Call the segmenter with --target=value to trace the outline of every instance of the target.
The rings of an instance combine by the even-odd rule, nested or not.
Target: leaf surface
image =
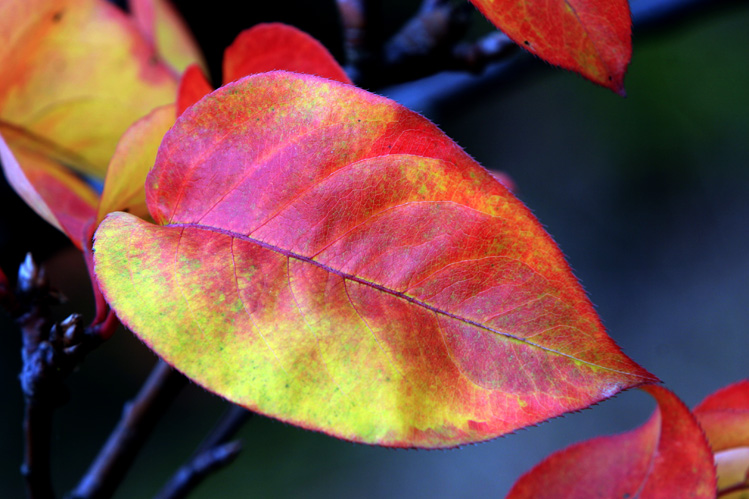
[[[155,107],[175,101],[177,81],[165,65],[159,62],[151,45],[144,39],[132,20],[109,2],[94,0],[9,0],[0,3],[0,68],[0,129],[12,128],[22,132],[31,149],[39,150],[84,172],[102,177],[119,138],[129,125]]]
[[[655,398],[658,405],[653,415],[644,425],[632,431],[618,435],[596,438],[573,445],[548,457],[521,478],[509,493],[508,499],[575,497],[602,497],[672,498],[677,497],[714,498],[716,482],[712,453],[696,420],[686,407],[671,391],[659,386],[647,386],[642,388]]]
[[[177,116],[181,115],[185,109],[199,101],[203,97],[214,90],[208,81],[204,73],[198,65],[190,65],[182,75],[179,85],[176,110]]]
[[[98,221],[102,220],[106,214],[115,211],[124,211],[145,219],[150,215],[146,206],[144,185],[148,172],[154,164],[158,148],[165,134],[175,122],[175,104],[159,107],[135,123],[123,134],[108,168],[101,199],[98,209]]]
[[[67,235],[76,246],[81,249],[86,227],[96,215],[98,196],[87,184],[65,167],[44,155],[20,146],[11,149],[1,135],[0,137],[0,160],[6,178],[11,186],[28,205],[49,223]]]
[[[707,397],[694,409],[694,413],[703,429],[714,453],[718,476],[718,487],[721,491],[744,484],[743,489],[734,495],[721,495],[721,497],[740,499],[749,493],[749,380],[742,380],[717,391]]]
[[[201,51],[191,32],[177,10],[168,0],[129,0],[130,11],[138,25],[146,37],[155,47],[160,56],[164,58],[177,74],[181,74],[190,64],[198,64],[202,69],[206,67]]]
[[[274,72],[250,76],[217,90],[187,110],[167,134],[146,183],[146,201],[156,226],[124,213],[109,214],[95,234],[95,271],[105,296],[122,321],[162,357],[203,386],[253,410],[354,441],[406,447],[445,447],[488,439],[606,398],[623,389],[655,379],[623,354],[609,338],[558,249],[527,209],[484,169],[427,120],[389,100],[334,81],[294,73]]]
[[[239,34],[235,40],[225,51],[223,65],[223,82],[228,83],[248,75],[276,70],[282,70],[315,75],[346,83],[351,83],[346,73],[322,44],[306,33],[291,26],[279,23],[264,23],[255,26]]]
[[[493,23],[519,45],[547,62],[579,73],[594,82],[621,94],[624,93],[623,79],[631,57],[631,17],[627,0],[471,0],[474,5]]]
[[[740,446],[749,447],[749,380],[742,380],[720,390],[709,396],[695,408],[694,412],[705,432],[714,452]]]

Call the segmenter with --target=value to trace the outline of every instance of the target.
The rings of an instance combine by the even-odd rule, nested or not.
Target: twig
[[[158,421],[187,382],[187,378],[160,359],[139,392],[133,400],[125,405],[121,419],[86,474],[70,497],[77,499],[89,499],[110,497],[122,481],[129,468]]]
[[[357,81],[364,79],[369,75],[377,72],[381,65],[382,57],[382,39],[380,2],[375,0],[336,0],[343,29],[344,47],[346,58],[346,69],[352,80]]]
[[[27,496],[35,498],[47,498],[54,497],[50,473],[50,448],[52,416],[55,408],[64,403],[69,395],[63,381],[80,361],[79,355],[71,355],[70,348],[86,349],[85,340],[80,334],[80,316],[74,314],[58,324],[53,324],[51,317],[51,306],[61,303],[63,297],[50,286],[43,268],[37,266],[29,253],[19,268],[16,294],[9,293],[6,279],[2,284],[3,292],[3,304],[15,319],[22,333],[22,371],[19,377],[25,401],[24,423],[25,453],[21,471],[26,483]]]
[[[477,74],[483,71],[489,64],[505,60],[510,56],[518,52],[519,48],[508,36],[501,32],[497,31],[491,33],[472,43],[461,43],[455,46],[451,55],[452,57],[445,69],[467,71]]]
[[[206,478],[211,473],[231,463],[241,450],[241,445],[238,441],[228,442],[254,413],[234,404],[227,410],[214,428],[198,447],[186,464],[177,471],[156,497],[156,499],[176,499],[183,498]]]
[[[207,450],[193,458],[180,468],[155,498],[160,499],[180,499],[185,497],[210,474],[230,464],[238,455],[241,450],[241,442],[233,441]]]
[[[516,52],[516,46],[507,36],[500,32],[494,32],[474,42],[462,41],[470,26],[473,7],[467,2],[455,4],[447,0],[424,0],[418,12],[384,46],[380,66],[376,72],[357,72],[352,77],[359,85],[369,88],[377,88],[419,79],[447,70],[480,72],[490,63],[506,59]]]

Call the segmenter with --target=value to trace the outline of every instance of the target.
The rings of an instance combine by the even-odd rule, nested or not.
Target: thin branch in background
[[[382,59],[382,22],[380,1],[375,0],[336,0],[343,30],[344,48],[346,59],[346,71],[354,82],[367,79],[370,74],[377,73],[380,68]]]
[[[517,53],[519,48],[508,36],[499,31],[495,31],[472,43],[461,43],[456,45],[452,51],[452,66],[445,69],[454,70],[468,71],[475,74],[481,73],[489,64],[505,60]]]
[[[122,418],[99,453],[96,459],[80,482],[75,491],[70,494],[71,499],[89,499],[110,497],[121,483],[136,457],[159,420],[187,382],[187,378],[160,359],[135,398],[125,405]]]
[[[50,455],[51,427],[54,410],[68,401],[68,392],[64,382],[71,373],[102,340],[101,326],[113,330],[117,326],[116,318],[102,324],[83,328],[81,315],[73,314],[57,324],[52,320],[52,307],[64,303],[64,297],[50,285],[43,267],[37,265],[31,255],[28,254],[19,268],[16,290],[12,291],[5,275],[0,273],[0,303],[14,319],[22,334],[22,369],[19,377],[25,404],[23,425],[25,445],[24,461],[20,471],[25,478],[27,496],[45,498],[54,496],[50,473]]]
[[[16,294],[9,293],[5,282],[3,304],[14,318],[22,333],[22,370],[19,376],[25,404],[23,428],[24,428],[25,450],[21,474],[25,477],[27,496],[45,498],[54,497],[50,472],[50,450],[52,418],[55,409],[67,401],[68,395],[64,380],[79,362],[79,356],[70,355],[70,348],[79,347],[83,339],[80,335],[81,327],[81,317],[75,314],[55,325],[50,315],[52,306],[62,303],[64,299],[49,283],[44,269],[36,264],[29,253],[19,268]]]
[[[343,33],[345,55],[348,64],[356,65],[361,53],[364,51],[366,22],[365,7],[363,0],[337,0],[337,4],[342,25]]]
[[[254,413],[234,404],[227,410],[214,428],[198,447],[186,464],[179,468],[156,497],[156,499],[177,499],[185,497],[211,473],[218,470],[231,463],[242,449],[239,441],[229,441]]]
[[[447,0],[424,0],[418,12],[385,44],[382,52],[383,58],[378,72],[368,73],[359,72],[354,80],[360,85],[369,88],[379,88],[390,85],[416,80],[447,70],[460,71],[481,72],[491,63],[504,60],[516,53],[517,46],[502,32],[494,32],[474,42],[467,42],[463,40],[471,24],[474,7],[468,2],[455,4]]]
[[[241,450],[241,442],[233,441],[228,443],[212,448],[194,457],[179,469],[162,490],[154,498],[159,499],[180,499],[186,497],[191,492],[210,474],[230,464],[238,455]]]

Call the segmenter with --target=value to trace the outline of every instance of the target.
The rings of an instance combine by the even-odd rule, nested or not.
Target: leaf
[[[519,480],[508,495],[508,499],[573,497],[664,498],[684,497],[701,498],[714,498],[716,480],[712,454],[703,433],[694,417],[679,399],[667,389],[657,386],[646,386],[642,388],[656,399],[658,405],[653,415],[643,426],[624,434],[596,438],[573,445],[548,457]]]
[[[156,109],[132,125],[121,138],[108,169],[98,210],[98,221],[102,220],[106,214],[115,211],[125,211],[142,218],[149,216],[145,200],[144,186],[147,174],[154,163],[159,146],[164,135],[175,122],[175,105],[167,105]]]
[[[474,5],[493,23],[519,45],[549,63],[577,72],[596,83],[624,95],[624,76],[631,57],[631,17],[627,0],[471,0]]]
[[[743,380],[726,387],[710,395],[694,409],[694,413],[703,429],[714,453],[718,476],[718,487],[720,491],[743,484],[744,497],[739,492],[735,495],[721,495],[721,497],[734,498],[746,497],[749,486],[749,380]]]
[[[749,492],[749,447],[738,447],[718,452],[715,455],[715,460],[717,472],[717,485],[719,496],[723,499],[746,499]]]
[[[176,113],[178,117],[186,109],[197,102],[214,89],[208,81],[200,67],[196,65],[190,65],[181,76],[178,92]]]
[[[136,22],[146,37],[177,74],[181,74],[190,64],[196,64],[202,68],[207,68],[204,59],[196,41],[179,13],[168,0],[129,0],[129,8]]]
[[[257,25],[240,33],[234,41],[225,51],[223,63],[224,84],[228,83],[249,75],[276,70],[283,70],[316,75],[347,83],[352,83],[345,72],[322,44],[307,34],[291,26],[279,23],[269,23]],[[196,66],[190,66],[183,75],[179,86],[177,111],[180,116],[187,107],[191,106],[213,90],[202,70]]]
[[[98,196],[87,184],[66,168],[43,155],[22,147],[10,148],[2,136],[0,136],[0,159],[5,176],[11,186],[28,205],[49,223],[67,235],[78,248],[82,247],[86,226],[95,218]]]
[[[5,133],[10,128],[24,135],[28,147],[71,165],[83,172],[102,177],[119,138],[129,125],[155,107],[173,102],[176,94],[176,80],[167,67],[159,62],[152,47],[142,36],[132,21],[119,9],[105,1],[85,0],[8,0],[0,3],[0,38],[3,42],[0,52],[0,132]]]
[[[714,453],[730,448],[744,446],[749,448],[749,380],[742,380],[720,390],[709,396],[694,409],[694,413],[705,431]]]
[[[621,353],[604,331],[594,311],[555,245],[529,211],[484,169],[427,120],[389,100],[350,86],[307,75],[273,71],[251,76],[217,90],[187,110],[167,134],[146,183],[147,205],[158,227],[124,213],[109,214],[95,234],[95,271],[104,295],[123,323],[161,356],[204,387],[253,410],[350,440],[400,447],[447,447],[491,438],[569,411],[580,409],[625,389],[656,379]]]
[[[294,27],[279,23],[269,23],[257,25],[239,34],[235,40],[225,51],[223,65],[223,80],[225,84],[251,74],[278,70],[282,70],[315,75],[346,83],[352,83],[345,72],[323,45],[314,38]]]

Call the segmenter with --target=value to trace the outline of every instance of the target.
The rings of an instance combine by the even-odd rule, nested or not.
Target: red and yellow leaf
[[[624,434],[596,438],[573,445],[548,457],[519,480],[508,495],[508,499],[575,497],[593,497],[612,498],[637,497],[642,499],[687,497],[696,498],[714,498],[716,482],[715,470],[709,446],[697,422],[686,406],[670,390],[657,386],[647,386],[642,388],[655,398],[658,405],[653,415],[643,426]]]
[[[98,210],[98,221],[102,220],[106,214],[115,211],[124,211],[145,219],[150,215],[146,206],[144,185],[148,173],[154,163],[159,146],[164,135],[175,122],[175,104],[159,107],[132,125],[121,138],[108,169]]]
[[[749,380],[743,380],[720,390],[709,396],[694,409],[694,413],[705,431],[708,439],[714,452],[716,452],[735,447],[749,447]]]
[[[95,271],[106,298],[122,322],[166,360],[205,387],[255,411],[347,439],[390,446],[447,447],[490,438],[602,400],[623,389],[655,380],[652,376],[625,356],[605,333],[593,309],[554,243],[529,211],[498,182],[430,122],[390,100],[338,82],[295,73],[271,72],[248,77],[219,89],[188,109],[165,137],[146,183],[146,200],[156,226],[124,213],[109,214],[95,234]]]
[[[624,93],[623,79],[631,57],[631,17],[627,0],[470,0],[484,15],[516,43],[549,63],[577,72],[589,79],[620,94]]]
[[[347,83],[351,83],[346,73],[322,44],[308,34],[293,27],[278,22],[257,25],[240,33],[232,44],[225,51],[223,65],[223,82],[228,83],[248,75],[276,70],[282,70],[315,75]]]
[[[11,128],[23,133],[26,141],[54,159],[60,159],[86,173],[102,176],[120,137],[130,124],[157,106],[174,102],[177,86],[176,79],[165,65],[159,62],[152,47],[142,36],[130,18],[114,6],[104,0],[9,0],[0,3],[0,68],[0,132]]]
[[[718,487],[721,491],[744,484],[734,495],[721,495],[721,497],[740,499],[749,495],[749,380],[743,380],[717,391],[709,396],[694,409],[694,413],[705,432],[714,453],[718,476]]]
[[[78,248],[82,247],[86,227],[94,219],[99,196],[87,184],[66,168],[44,155],[20,146],[11,148],[0,135],[0,160],[6,178],[11,186],[32,209],[49,223],[67,235]]]
[[[168,0],[129,0],[130,10],[136,22],[148,40],[155,46],[157,51],[179,75],[191,64],[198,64],[202,69],[206,67],[201,51],[191,32],[178,12]]]

